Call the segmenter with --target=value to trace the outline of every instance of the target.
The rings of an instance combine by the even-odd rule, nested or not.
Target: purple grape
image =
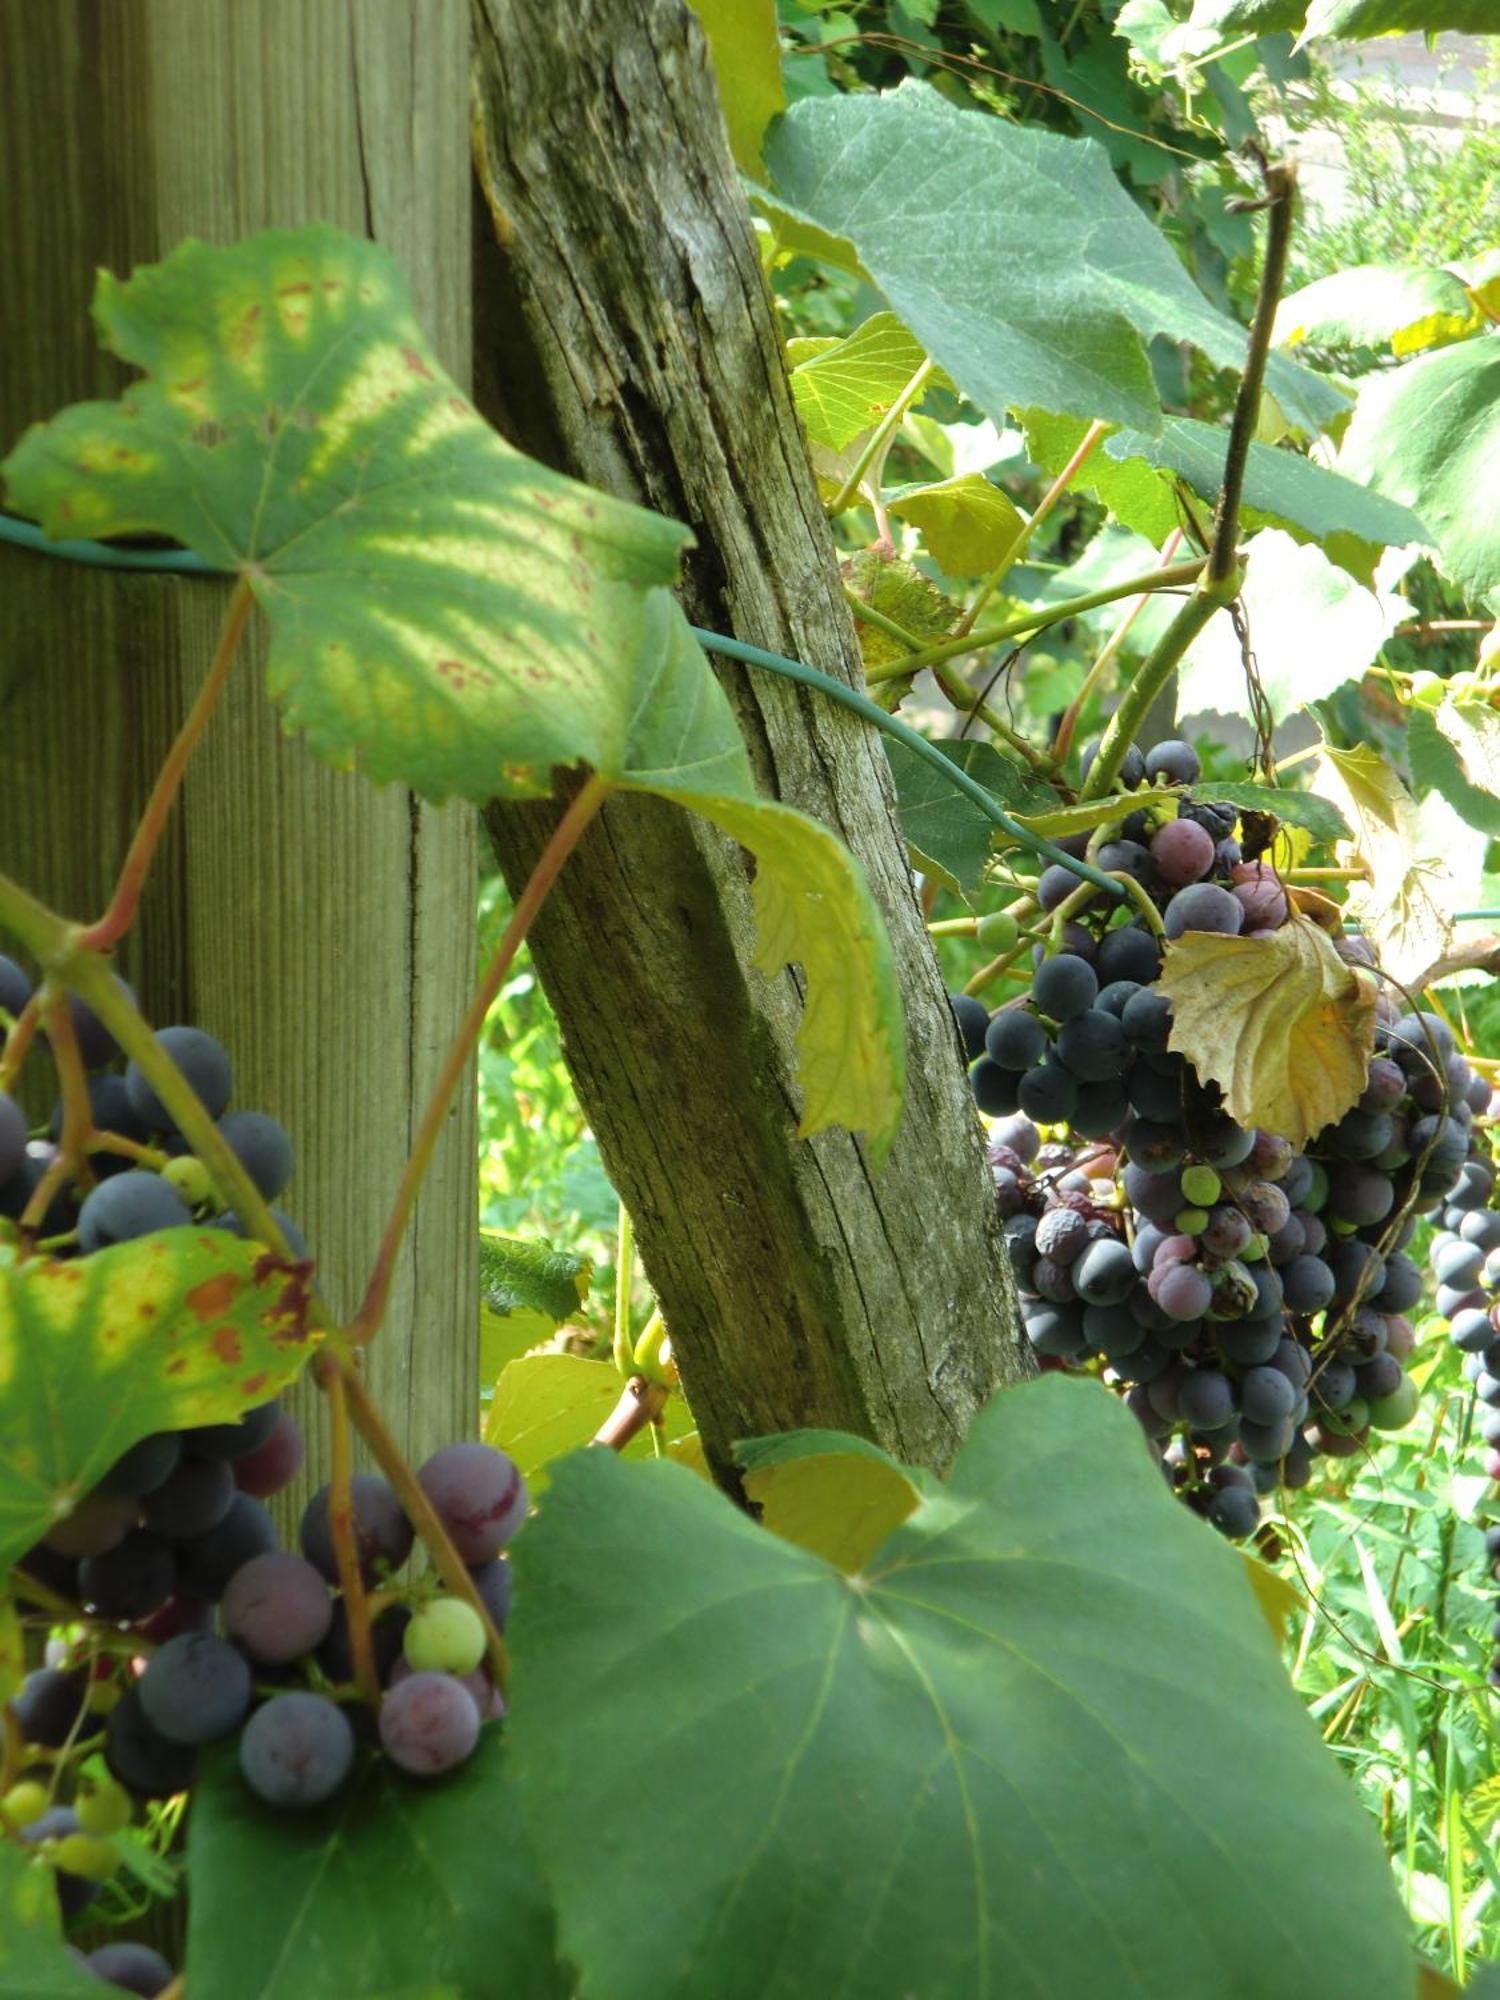
[[[1034,977],[1032,995],[1035,1005],[1042,1014],[1060,1023],[1069,1020],[1091,1008],[1097,996],[1099,983],[1093,968],[1081,958],[1066,952],[1043,960]]]
[[[1003,1008],[989,1020],[982,1051],[1003,1069],[1023,1072],[1036,1066],[1047,1052],[1049,1040],[1046,1030],[1034,1014],[1022,1008]]]
[[[225,1423],[195,1427],[183,1434],[184,1448],[202,1457],[230,1460],[251,1455],[265,1445],[277,1427],[282,1411],[279,1401],[273,1399],[246,1410],[239,1419]]]
[[[12,1701],[12,1713],[27,1744],[54,1749],[61,1748],[81,1725],[84,1715],[88,1681],[86,1672],[46,1666],[28,1673]]]
[[[981,1056],[974,1064],[969,1073],[970,1090],[978,1110],[987,1116],[1004,1117],[1016,1113],[1019,1101],[1018,1088],[1020,1079],[1016,1073],[1003,1068],[987,1056]]]
[[[74,994],[68,996],[68,1008],[81,1060],[85,1069],[97,1069],[114,1059],[120,1052],[118,1042],[91,1008]],[[134,1004],[136,997],[132,988],[116,976],[115,983],[121,995]]]
[[[266,1442],[256,1450],[231,1461],[236,1485],[245,1493],[262,1500],[284,1489],[300,1469],[305,1452],[303,1436],[294,1417],[283,1408]]]
[[[255,1661],[271,1665],[290,1663],[313,1651],[326,1636],[333,1618],[333,1602],[323,1577],[312,1564],[290,1553],[273,1552],[255,1556],[234,1574],[223,1594],[221,1614],[225,1634]]]
[[[379,1722],[380,1741],[387,1755],[402,1769],[417,1776],[435,1776],[458,1767],[471,1755],[479,1736],[480,1722],[478,1706],[462,1682],[449,1675],[438,1673],[414,1673],[394,1686],[382,1704]]]
[[[479,1443],[460,1443],[443,1447],[423,1464],[417,1477],[463,1561],[471,1567],[490,1561],[498,1555],[525,1523],[529,1502],[526,1484],[516,1464],[501,1450]]]
[[[293,1176],[295,1158],[290,1137],[277,1120],[256,1111],[238,1111],[225,1115],[219,1122],[220,1133],[264,1199],[271,1202],[284,1191]]]
[[[1191,1264],[1175,1264],[1166,1268],[1159,1277],[1153,1274],[1152,1295],[1167,1314],[1176,1321],[1185,1322],[1201,1318],[1212,1302],[1212,1285],[1206,1274]]]
[[[85,1198],[78,1214],[79,1250],[87,1254],[166,1229],[190,1225],[193,1214],[172,1187],[157,1174],[132,1168],[100,1182]]]
[[[243,1492],[237,1492],[223,1520],[206,1533],[181,1542],[176,1547],[179,1588],[206,1600],[218,1601],[234,1575],[254,1557],[276,1551],[279,1539],[270,1514],[259,1500]]]
[[[139,1798],[168,1798],[187,1790],[194,1780],[197,1764],[196,1751],[162,1736],[149,1721],[142,1706],[138,1688],[130,1688],[111,1711],[106,1723],[104,1759],[111,1776]]]
[[[1126,1035],[1120,1020],[1099,1008],[1091,1008],[1065,1022],[1058,1033],[1057,1058],[1080,1082],[1095,1083],[1119,1077],[1126,1055]]]
[[[1232,1384],[1225,1375],[1215,1369],[1196,1368],[1183,1382],[1177,1399],[1180,1416],[1195,1430],[1213,1431],[1228,1423],[1235,1413],[1235,1398]]]
[[[146,1496],[143,1504],[146,1527],[167,1539],[184,1539],[207,1533],[227,1516],[237,1491],[230,1467],[221,1459],[184,1456],[166,1481]]]
[[[1191,745],[1179,739],[1166,739],[1144,752],[1144,770],[1147,778],[1167,784],[1189,786],[1196,784],[1202,775],[1201,761]]]
[[[1098,979],[1106,985],[1125,980],[1139,982],[1144,988],[1157,978],[1160,962],[1160,948],[1152,934],[1143,926],[1132,922],[1108,931],[1098,944],[1095,963]]]
[[[251,1669],[247,1661],[236,1648],[206,1632],[175,1636],[153,1654],[138,1684],[142,1706],[151,1725],[171,1741],[195,1746],[215,1741],[237,1729],[249,1711],[252,1697]]]
[[[1026,1115],[1040,1124],[1062,1123],[1068,1120],[1077,1107],[1078,1085],[1072,1074],[1061,1065],[1049,1062],[1031,1069],[1020,1077],[1016,1090],[1019,1107]]]
[[[1086,1217],[1069,1207],[1058,1207],[1049,1210],[1038,1220],[1035,1239],[1038,1253],[1059,1265],[1068,1265],[1082,1253],[1089,1240]]]
[[[114,1940],[99,1947],[86,1956],[83,1963],[99,1980],[145,2000],[155,2000],[171,1984],[174,1974],[166,1959],[151,1947],[135,1941]]]
[[[410,1554],[415,1534],[391,1485],[379,1475],[356,1474],[351,1483],[354,1536],[361,1574],[367,1586],[400,1568]],[[310,1499],[300,1522],[299,1539],[302,1552],[330,1584],[339,1582],[330,1514],[331,1487],[325,1484]]]
[[[98,1482],[94,1491],[124,1497],[138,1497],[161,1486],[173,1473],[181,1457],[181,1438],[176,1432],[158,1432],[141,1439],[117,1460]]]
[[[171,1550],[155,1535],[143,1529],[133,1529],[114,1547],[80,1562],[79,1589],[83,1602],[107,1620],[132,1621],[145,1617],[172,1596],[175,1586],[175,1561]]]
[[[1163,918],[1165,932],[1168,940],[1176,940],[1190,931],[1237,935],[1243,927],[1244,915],[1243,907],[1230,892],[1213,883],[1197,883],[1179,890],[1167,905]]]
[[[1198,882],[1212,870],[1215,860],[1215,842],[1209,833],[1189,819],[1179,818],[1164,825],[1158,830],[1151,843],[1150,856],[1163,883],[1174,889]]]
[[[161,1050],[171,1058],[211,1119],[219,1119],[227,1108],[232,1086],[230,1059],[221,1044],[202,1030],[187,1026],[174,1026],[160,1031],[155,1038]],[[136,1116],[151,1130],[176,1134],[177,1125],[138,1065],[132,1061],[125,1072],[126,1091]]]
[[[280,1809],[299,1809],[320,1804],[340,1788],[353,1765],[355,1745],[353,1729],[339,1705],[322,1696],[300,1691],[274,1697],[252,1715],[240,1738],[239,1760],[248,1787],[265,1802]]]

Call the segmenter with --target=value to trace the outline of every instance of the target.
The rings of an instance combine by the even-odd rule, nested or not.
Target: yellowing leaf
[[[1193,931],[1167,945],[1160,983],[1174,1006],[1169,1048],[1188,1057],[1201,1077],[1219,1082],[1229,1114],[1245,1126],[1261,1126],[1286,1136],[1297,1148],[1351,1107],[1363,1092],[1374,1030],[1376,988],[1337,956],[1330,940],[1312,924],[1295,916],[1270,937],[1233,937]]]
[[[794,400],[810,442],[840,451],[885,416],[927,357],[921,345],[894,314],[880,311],[866,320],[846,338],[800,362],[790,375]],[[935,372],[928,386],[936,386],[941,377]]]
[[[483,1432],[486,1441],[505,1450],[517,1463],[536,1495],[546,1489],[546,1467],[565,1454],[589,1443],[616,1406],[626,1385],[612,1364],[559,1353],[526,1356],[507,1365],[500,1377]],[[682,1396],[672,1395],[663,1412],[663,1439],[678,1439],[693,1431],[692,1417]],[[643,1431],[626,1446],[626,1455],[649,1458],[655,1455],[649,1432]]]
[[[763,1525],[778,1536],[852,1574],[862,1569],[894,1532],[921,1503],[923,1495],[909,1472],[878,1449],[846,1435],[813,1431],[748,1441],[735,1447],[747,1496],[760,1507]]]
[[[746,175],[757,176],[762,172],[761,138],[770,120],[786,107],[774,0],[692,0],[710,47],[734,160]]]
[[[1286,1636],[1288,1624],[1302,1606],[1301,1594],[1287,1578],[1246,1549],[1240,1549],[1240,1554],[1246,1576],[1273,1639],[1279,1649]]]
[[[1377,751],[1365,746],[1345,750],[1324,744],[1316,788],[1340,807],[1356,837],[1338,848],[1341,859],[1359,858],[1368,868],[1370,880],[1351,889],[1347,910],[1361,922],[1377,947],[1383,969],[1404,984],[1445,955],[1453,939],[1452,911],[1458,907],[1448,892],[1449,871],[1442,856],[1422,854],[1422,829],[1417,804],[1387,760]]]
[[[902,488],[887,499],[891,515],[911,522],[922,533],[928,552],[947,575],[968,578],[994,569],[1023,526],[1021,514],[1005,494],[981,473],[971,472],[936,483]]]
[[[921,646],[949,636],[958,613],[956,605],[927,577],[904,559],[882,555],[877,549],[860,550],[843,565],[845,580],[861,600],[903,628]],[[896,663],[910,650],[880,627],[860,620],[857,625],[866,669]]]

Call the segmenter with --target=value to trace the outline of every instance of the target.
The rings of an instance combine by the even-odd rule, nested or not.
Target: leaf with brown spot
[[[262,1247],[214,1230],[186,1228],[166,1231],[70,1263],[0,1254],[0,1573],[37,1541],[131,1445],[153,1432],[230,1421],[294,1380],[317,1341],[308,1328],[307,1266],[278,1263]]]
[[[1296,914],[1270,937],[1234,937],[1193,931],[1168,944],[1159,983],[1174,1007],[1169,1048],[1188,1057],[1201,1078],[1219,1083],[1230,1115],[1247,1127],[1259,1126],[1280,1133],[1298,1147],[1349,1109],[1363,1092],[1375,1028],[1375,985],[1339,958],[1326,934]]]

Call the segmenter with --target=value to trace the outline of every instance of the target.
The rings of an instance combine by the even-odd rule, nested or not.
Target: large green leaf
[[[1275,526],[1292,534],[1298,541],[1320,543],[1335,562],[1368,583],[1382,548],[1431,541],[1429,529],[1411,507],[1392,499],[1379,483],[1353,472],[1341,477],[1294,451],[1251,443],[1242,497],[1246,527]],[[1128,430],[1105,439],[1103,453],[1115,461],[1140,461],[1167,474],[1180,476],[1209,506],[1216,502],[1222,482],[1228,442],[1228,431],[1185,418],[1168,418],[1156,438]]]
[[[1468,596],[1500,606],[1500,339],[1490,336],[1465,342],[1361,379],[1355,410],[1340,447],[1338,466],[1348,475],[1418,512],[1435,540],[1444,572]]]
[[[963,891],[975,887],[991,852],[996,831],[995,823],[937,768],[889,737],[885,746],[895,782],[902,834],[918,864]],[[969,740],[942,745],[945,755],[990,792],[1006,811],[1043,811],[1059,803],[1051,789],[1025,771],[1018,761],[983,742]]]
[[[53,1870],[37,1855],[7,1840],[0,1840],[0,2000],[101,2000],[102,1984],[64,1951]]]
[[[1023,526],[1022,515],[1005,493],[981,473],[971,472],[931,484],[903,486],[885,497],[890,515],[910,522],[921,532],[926,551],[948,576],[975,577],[992,571],[1016,540]]]
[[[546,1489],[546,1468],[569,1451],[588,1444],[617,1405],[626,1384],[612,1363],[561,1353],[545,1353],[512,1360],[502,1371],[484,1426],[484,1440],[508,1452],[528,1480],[534,1499]],[[674,1394],[667,1401],[658,1442],[663,1448],[694,1432],[694,1421],[683,1397]],[[651,1458],[658,1454],[650,1434],[643,1430],[625,1447],[629,1456]]]
[[[1443,268],[1368,264],[1333,273],[1283,298],[1277,312],[1274,335],[1278,345],[1291,347],[1304,342],[1331,347],[1387,348],[1399,355],[1465,338],[1481,321],[1461,281]]]
[[[190,1988],[218,2000],[455,2000],[562,2000],[570,1985],[555,1961],[552,1912],[535,1868],[497,1727],[489,1726],[469,1762],[437,1782],[405,1778],[378,1755],[363,1758],[354,1777],[326,1806],[296,1813],[278,1812],[255,1800],[241,1779],[232,1745],[205,1759],[189,1819],[187,1860],[191,1884],[187,1961]]]
[[[1073,1995],[1339,1995],[1410,2000],[1407,1925],[1377,1835],[1290,1688],[1237,1556],[1171,1501],[1124,1408],[1098,1386],[1054,1377],[1001,1393],[975,1424],[943,1492],[922,1504],[856,1576],[767,1534],[710,1488],[672,1467],[631,1466],[597,1451],[559,1462],[547,1504],[515,1547],[513,1772],[558,1912],[560,1941],[594,2000],[896,2000],[1054,2000]],[[693,1784],[660,1784],[664,1756]]]
[[[1493,35],[1499,25],[1493,0],[1313,0],[1307,10],[1304,37],[1335,36],[1357,39],[1411,32],[1435,33],[1446,32]]]
[[[262,1248],[217,1230],[184,1228],[165,1231],[73,1261],[26,1260],[0,1250],[0,1572],[40,1538],[128,1448],[150,1433],[229,1421],[271,1397],[296,1376],[314,1344],[308,1332],[306,1271],[279,1264]]]
[[[892,93],[805,101],[793,106],[766,139],[766,155],[779,195],[794,212],[849,243],[904,323],[968,396],[999,423],[1007,409],[1033,407],[1156,430],[1162,420],[1144,344],[1159,333],[1194,343],[1220,367],[1242,365],[1246,335],[1198,292],[1172,248],[1119,185],[1102,146],[954,107],[927,84],[908,81]],[[1315,429],[1344,405],[1339,393],[1277,356],[1268,379],[1281,404],[1304,428]]]
[[[1500,716],[1487,707],[1444,701],[1435,712],[1418,706],[1408,712],[1408,749],[1414,787],[1418,793],[1435,792],[1445,799],[1468,825],[1493,837],[1500,837]]]
[[[760,171],[760,143],[767,124],[785,105],[775,0],[691,0],[710,45],[722,107],[735,160],[744,172],[754,175]]]

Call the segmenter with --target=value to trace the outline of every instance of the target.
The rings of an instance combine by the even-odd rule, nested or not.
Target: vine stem
[[[851,504],[866,474],[878,459],[882,459],[896,430],[913,402],[920,396],[934,370],[934,363],[927,358],[914,373],[871,435],[853,469],[827,508],[830,517],[838,515]],[[878,489],[874,497],[878,503]]]
[[[1107,423],[1097,420],[1089,425],[1073,454],[1047,490],[1031,516],[1022,523],[994,569],[981,581],[973,601],[959,625],[960,635],[970,631],[983,607],[1027,546],[1033,534],[1054,508],[1109,429]]]
[[[479,1040],[489,1012],[531,924],[571,852],[602,805],[610,787],[604,779],[592,774],[580,788],[553,832],[521,892],[501,940],[448,1053],[413,1143],[358,1313],[346,1331],[355,1346],[366,1344],[380,1327],[387,1306],[397,1255],[419,1188],[446,1122],[452,1101]]]
[[[671,1392],[665,1385],[648,1381],[644,1376],[634,1375],[626,1384],[614,1409],[589,1443],[622,1452],[634,1437],[658,1420]]]
[[[1202,586],[1180,609],[1158,643],[1128,684],[1104,733],[1099,750],[1081,790],[1080,799],[1086,802],[1111,792],[1126,752],[1151,706],[1191,644],[1221,606],[1232,601],[1236,589],[1233,583],[1221,586]]]
[[[1205,570],[1207,558],[1196,557],[1165,565],[1099,590],[1020,614],[999,624],[937,642],[905,658],[873,669],[866,677],[871,684],[908,675],[956,657],[1028,635],[1133,594],[1148,594],[1196,582]]]
[[[108,907],[100,918],[84,931],[79,941],[82,948],[105,953],[113,949],[128,930],[135,916],[143,888],[192,755],[217,705],[229,675],[254,600],[249,581],[242,577],[234,586],[214,656],[198,694],[160,770],[129,847]]]
[[[407,1463],[361,1379],[354,1356],[340,1355],[333,1357],[342,1379],[349,1417],[389,1481],[448,1590],[468,1604],[481,1619],[486,1639],[486,1654],[493,1679],[503,1696],[509,1677],[509,1653],[467,1569],[421,1485]]]
[[[374,1654],[370,1609],[357,1550],[352,1485],[352,1454],[348,1400],[344,1376],[333,1358],[324,1352],[315,1359],[316,1376],[328,1402],[331,1447],[329,1515],[333,1544],[349,1632],[356,1687],[373,1714],[379,1714],[381,1695]]]

